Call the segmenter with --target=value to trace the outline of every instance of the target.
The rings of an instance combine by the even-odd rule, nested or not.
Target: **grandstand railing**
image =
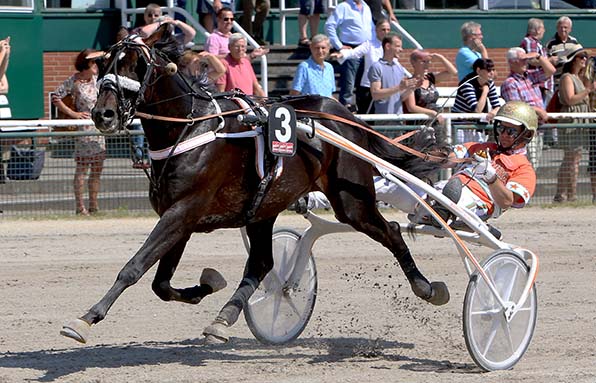
[[[62,126],[85,125],[92,124],[92,120],[0,120],[0,140],[6,144],[8,140],[15,141],[26,141],[18,146],[28,147],[32,144],[38,150],[45,151],[45,165],[38,180],[7,180],[5,184],[0,184],[0,217],[28,216],[70,215],[74,214],[74,195],[72,189],[75,165],[72,155],[74,137],[91,134],[86,132],[60,132],[55,129]],[[114,212],[119,211],[148,213],[152,211],[148,199],[149,182],[144,172],[138,169],[133,169],[130,154],[130,136],[144,133],[141,131],[132,131],[106,137],[108,146],[107,157],[101,179],[100,210]],[[563,156],[563,149],[555,147],[547,150],[538,149],[533,160],[537,173],[537,187],[535,195],[532,200],[532,204],[544,204],[552,201],[557,180],[557,172]],[[393,134],[397,131],[416,129],[421,123],[428,122],[428,116],[421,114],[389,115],[372,114],[359,116],[380,130]],[[447,136],[452,143],[456,143],[457,135],[453,133],[458,129],[477,129],[483,126],[468,123],[461,125],[454,124],[463,121],[478,121],[485,118],[485,114],[462,114],[446,113]],[[590,179],[586,172],[588,141],[583,148],[580,166],[581,170],[578,182],[578,200],[584,202],[591,202]],[[596,124],[556,124],[541,125],[541,130],[557,127],[560,131],[570,128],[596,129]],[[551,118],[571,117],[596,119],[596,113],[550,113]],[[490,134],[491,125],[485,126]],[[405,122],[414,125],[398,125]]]

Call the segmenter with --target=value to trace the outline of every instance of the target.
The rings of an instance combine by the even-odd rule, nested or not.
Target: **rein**
[[[144,57],[148,67],[144,77],[137,90],[138,95],[131,109],[132,115],[148,120],[154,120],[178,123],[184,123],[188,126],[198,122],[235,114],[246,114],[251,108],[241,108],[223,112],[218,109],[218,113],[197,117],[180,118],[155,115],[142,112],[136,110],[143,97],[144,92],[147,87],[154,68],[157,64],[154,58],[156,54],[154,47],[149,48],[143,44],[128,41],[116,44],[117,49],[112,49],[112,54],[120,55],[124,48],[131,47],[138,49]],[[321,118],[339,122],[358,128],[375,135],[390,144],[403,151],[427,161],[442,163],[449,159],[445,157],[421,152],[405,145],[399,142],[418,133],[417,129],[392,139],[360,123],[339,116],[324,112],[297,109],[296,112],[309,116],[317,116]],[[120,103],[123,85],[120,81],[120,76],[114,74],[106,83],[116,92],[118,100],[119,115],[124,117],[120,125],[124,125],[132,119],[125,111],[126,107]],[[108,73],[112,68],[117,74],[116,61],[115,59],[108,69]],[[187,86],[192,89],[186,80],[182,77]],[[450,160],[454,162],[462,162],[457,160]],[[124,87],[129,89],[130,85]],[[194,94],[189,94],[194,97]]]
[[[391,139],[376,131],[364,125],[354,121],[335,115],[324,112],[305,110],[301,110],[297,109],[296,112],[302,113],[308,115],[314,115],[326,119],[340,122],[359,128],[377,136],[392,145],[408,153],[418,157],[426,161],[441,162],[445,162],[448,158],[420,152],[400,143],[401,141],[418,133],[417,130],[412,131],[398,137]],[[451,159],[450,162],[462,162],[455,159]]]
[[[420,158],[426,161],[441,162],[445,162],[448,158],[438,156],[418,151],[400,143],[402,141],[418,133],[416,129],[395,138],[391,139],[376,131],[362,124],[348,119],[324,112],[297,109],[296,112],[308,115],[312,115],[347,124],[361,129],[377,136],[394,146],[402,150]],[[179,118],[154,115],[136,111],[134,115],[144,119],[193,124],[193,123],[233,114],[241,113],[245,113],[251,109],[247,108],[242,108],[195,118]],[[468,162],[467,159],[450,159],[449,162]]]
[[[241,109],[237,109],[219,113],[204,116],[195,118],[180,118],[161,116],[154,115],[136,111],[135,116],[146,119],[151,120],[155,120],[172,122],[187,123],[192,123],[197,122],[228,115],[242,112],[245,113],[251,109],[248,108]]]

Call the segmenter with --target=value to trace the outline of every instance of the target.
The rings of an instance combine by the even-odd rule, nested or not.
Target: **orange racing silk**
[[[499,180],[504,183],[507,189],[514,193],[513,208],[522,208],[528,203],[535,190],[536,184],[536,174],[531,164],[527,158],[525,148],[505,153],[493,154],[496,153],[497,143],[482,143],[471,142],[454,146],[454,152],[457,158],[467,158],[480,151],[488,151],[491,155],[491,162],[497,173]],[[456,174],[467,187],[484,202],[489,206],[489,214],[495,217],[495,206],[488,185],[481,179],[474,177],[474,163],[470,164],[463,164],[458,170]]]

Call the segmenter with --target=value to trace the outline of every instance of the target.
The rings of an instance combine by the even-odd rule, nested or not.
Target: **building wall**
[[[496,76],[495,81],[498,88],[508,75],[509,71],[505,55],[509,48],[488,48],[489,57],[495,62]],[[452,48],[448,49],[428,49],[429,52],[434,53],[439,53],[445,56],[449,61],[455,65],[455,58],[459,48]],[[413,69],[409,61],[409,56],[413,49],[405,49],[400,56],[400,61],[408,70],[413,71]],[[438,86],[445,87],[454,87],[458,85],[457,76],[453,76],[450,80],[444,83],[437,84]],[[443,68],[442,64],[435,62],[431,63],[430,71],[435,72],[440,72]]]
[[[41,38],[41,16],[32,14],[0,14],[0,39],[11,36],[11,52],[7,75],[9,86],[8,96],[13,118],[37,118],[42,114],[41,94],[43,75],[42,55],[43,49]]]
[[[43,80],[43,92],[45,101],[44,104],[44,118],[49,118],[48,101],[48,93],[53,91],[66,79],[76,71],[74,67],[74,61],[79,51],[75,51],[73,52],[48,52],[44,53],[43,58],[44,73]]]

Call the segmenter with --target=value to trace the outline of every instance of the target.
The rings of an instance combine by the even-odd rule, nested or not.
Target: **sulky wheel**
[[[465,297],[463,309],[463,325],[464,335],[469,353],[478,366],[488,371],[510,369],[516,364],[526,351],[532,338],[535,327],[537,314],[537,297],[535,285],[510,321],[506,320],[504,310],[498,302],[482,277],[476,271],[471,275]],[[522,294],[529,275],[529,268],[516,252],[509,250],[498,250],[487,258],[483,263],[483,268],[493,282],[500,297],[506,303],[517,302]]]
[[[284,344],[297,338],[305,328],[312,314],[316,300],[317,288],[317,275],[315,263],[313,256],[309,254],[304,272],[297,287],[291,289],[284,286],[291,274],[296,261],[294,252],[301,235],[291,229],[276,229],[273,233],[273,249],[274,267],[267,275],[249,300],[244,312],[246,321],[253,335],[261,342],[267,344]]]

